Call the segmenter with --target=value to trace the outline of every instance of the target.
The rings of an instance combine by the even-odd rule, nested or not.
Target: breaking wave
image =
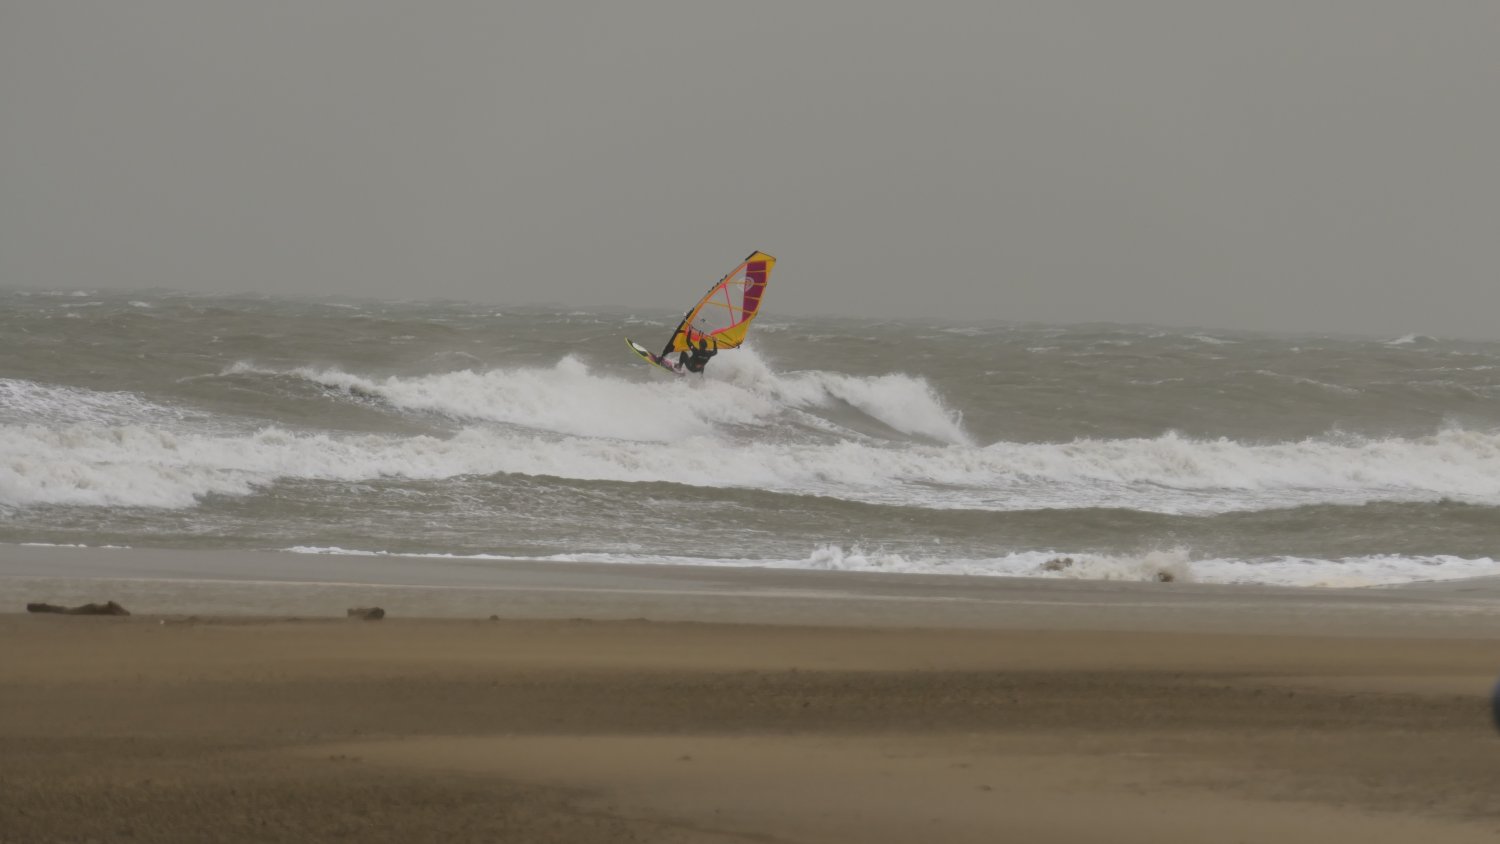
[[[1080,440],[1069,443],[997,443],[989,446],[897,444],[875,440],[794,441],[695,434],[667,443],[471,424],[448,436],[294,432],[270,426],[248,434],[190,432],[153,426],[86,423],[56,428],[33,424],[0,426],[0,505],[50,504],[189,507],[208,494],[242,495],[281,479],[353,481],[383,478],[430,479],[511,474],[622,482],[661,482],[815,495],[860,502],[926,508],[992,510],[1109,507],[1168,513],[1212,513],[1326,503],[1453,500],[1500,504],[1500,434],[1454,430],[1412,439],[1321,438],[1265,445],[1167,435],[1149,439]]]
[[[204,415],[155,403],[133,393],[121,391],[101,391],[62,386],[40,384],[24,379],[0,378],[0,423],[58,426],[85,423],[104,424],[154,423],[161,424],[190,419],[204,419]]]
[[[715,363],[711,376],[704,378],[638,381],[594,371],[571,355],[551,367],[468,370],[421,376],[373,378],[330,368],[266,369],[242,361],[227,369],[225,375],[248,374],[298,378],[363,398],[377,398],[400,410],[434,413],[465,421],[489,421],[583,437],[604,437],[640,441],[668,442],[697,435],[708,435],[724,425],[763,426],[786,420],[788,413],[823,411],[844,404],[899,433],[947,444],[969,444],[972,438],[963,430],[960,415],[948,409],[925,379],[906,375],[854,376],[817,371],[777,374],[750,349],[741,349],[735,358]]]

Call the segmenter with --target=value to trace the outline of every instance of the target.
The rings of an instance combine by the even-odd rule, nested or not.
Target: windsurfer
[[[683,315],[660,353],[653,353],[627,337],[628,345],[644,360],[679,375],[691,372],[702,374],[708,363],[720,350],[737,348],[745,342],[747,332],[761,305],[768,280],[776,261],[775,257],[756,251],[719,281]]]
[[[685,350],[680,353],[678,362],[679,367],[695,373],[702,373],[710,359],[717,353],[717,341],[711,350],[709,347],[707,337],[700,336],[696,346],[689,351]]]

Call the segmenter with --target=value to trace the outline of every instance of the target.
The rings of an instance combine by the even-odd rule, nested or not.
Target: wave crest
[[[816,371],[778,374],[749,349],[715,361],[711,376],[705,378],[632,380],[594,371],[574,356],[565,357],[552,367],[469,370],[418,376],[367,377],[332,368],[266,369],[241,361],[223,373],[294,377],[363,398],[377,398],[400,410],[434,413],[465,421],[481,420],[582,437],[601,437],[665,443],[692,436],[709,435],[723,425],[767,426],[787,419],[789,414],[815,412],[843,403],[896,432],[949,444],[970,444],[959,414],[948,409],[926,380],[908,375],[852,376]]]

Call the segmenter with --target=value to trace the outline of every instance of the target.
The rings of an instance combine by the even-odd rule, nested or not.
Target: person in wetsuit
[[[691,349],[682,351],[679,356],[679,367],[686,369],[687,371],[701,374],[709,361],[717,352],[717,342],[710,350],[707,338],[700,335],[696,347]]]

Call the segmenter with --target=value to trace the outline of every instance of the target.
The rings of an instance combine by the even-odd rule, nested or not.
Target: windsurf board
[[[675,362],[654,353],[626,337],[627,343],[633,351],[646,361],[679,376],[685,374]]]

